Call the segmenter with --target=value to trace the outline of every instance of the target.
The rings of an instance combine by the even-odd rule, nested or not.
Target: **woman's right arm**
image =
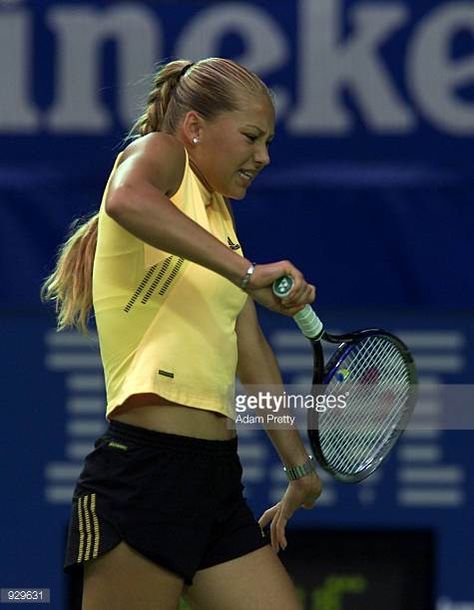
[[[185,162],[185,153],[182,145],[174,138],[164,133],[156,133],[142,138],[131,144],[124,154],[125,158],[118,167],[112,179],[105,204],[106,213],[132,234],[152,246],[204,266],[226,277],[236,284],[243,277],[250,263],[226,247],[211,234],[184,214],[171,202],[170,197],[177,191],[183,175]]]
[[[199,264],[225,277],[238,286],[250,265],[250,261],[237,254],[178,209],[170,199],[177,191],[181,182],[185,165],[185,153],[182,144],[172,136],[162,133],[153,133],[136,140],[125,151],[122,159],[111,180],[105,203],[106,213],[128,231],[149,245]],[[308,302],[310,291],[301,273],[288,260],[266,265],[258,265],[247,288],[250,295],[263,305],[286,315],[292,315]],[[290,300],[283,305],[273,295],[270,287],[274,280],[287,273],[295,277],[295,285]]]

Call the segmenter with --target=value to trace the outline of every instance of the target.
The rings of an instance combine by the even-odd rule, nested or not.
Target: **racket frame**
[[[306,305],[303,310],[299,311],[293,318],[303,334],[311,342],[313,349],[313,377],[312,388],[313,396],[318,396],[317,387],[328,384],[337,369],[342,363],[355,344],[371,336],[379,336],[393,343],[404,360],[407,368],[409,380],[409,390],[408,397],[396,426],[378,454],[371,461],[367,467],[355,473],[347,473],[334,469],[327,461],[321,446],[318,421],[322,414],[313,409],[308,410],[307,426],[310,443],[315,456],[323,468],[339,481],[350,483],[356,483],[366,478],[378,468],[387,456],[409,422],[412,413],[416,402],[416,391],[417,377],[416,368],[412,357],[406,345],[396,336],[382,329],[374,328],[364,329],[341,335],[333,335],[326,332],[323,324],[310,305]],[[273,289],[275,296],[281,299],[287,296],[291,291],[294,281],[290,275],[284,275],[274,282]],[[321,340],[341,344],[325,366]]]
[[[358,330],[348,334],[338,335],[333,335],[324,331],[319,339],[310,339],[313,349],[314,362],[312,387],[313,395],[318,395],[317,388],[328,384],[336,371],[356,344],[366,338],[374,336],[380,336],[394,344],[402,356],[407,367],[410,388],[409,395],[401,416],[389,439],[385,442],[379,456],[375,456],[368,467],[356,473],[345,473],[333,468],[326,459],[321,444],[318,422],[323,415],[312,409],[308,411],[307,425],[309,441],[316,458],[320,464],[331,476],[344,483],[358,483],[372,474],[383,462],[402,433],[409,421],[416,402],[416,389],[417,377],[416,368],[412,357],[406,345],[396,336],[382,329],[376,328]],[[340,345],[325,365],[321,339],[327,342]]]

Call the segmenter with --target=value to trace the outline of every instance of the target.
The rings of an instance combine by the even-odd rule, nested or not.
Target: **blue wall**
[[[241,242],[252,261],[293,260],[318,287],[318,307],[329,324],[341,329],[377,324],[401,333],[414,352],[422,381],[472,384],[474,327],[472,164],[474,137],[474,4],[463,2],[361,2],[337,0],[298,0],[294,2],[5,2],[0,5],[0,68],[7,81],[0,91],[0,245],[3,414],[1,470],[5,489],[1,506],[0,557],[1,586],[52,587],[52,607],[62,608],[63,584],[61,569],[64,531],[73,483],[85,455],[104,426],[103,388],[96,348],[75,335],[55,335],[53,316],[39,304],[38,291],[72,219],[97,208],[106,178],[124,136],[140,107],[154,63],[162,58],[225,55],[256,69],[275,91],[278,110],[277,136],[271,148],[273,162],[235,209]],[[431,528],[437,543],[435,591],[439,610],[474,608],[472,581],[474,536],[473,516],[472,431],[438,431],[406,435],[384,470],[359,487],[343,487],[329,480],[317,510],[297,514],[294,526]],[[275,500],[284,483],[277,460],[263,434],[243,432],[240,443],[249,499],[258,513]],[[303,363],[308,350],[288,321],[261,311],[262,324],[275,349],[287,382],[308,378]],[[422,407],[432,412],[440,407],[432,397],[425,397]]]

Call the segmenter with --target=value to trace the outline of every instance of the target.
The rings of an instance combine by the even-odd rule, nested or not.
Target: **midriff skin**
[[[155,395],[149,394],[141,394],[132,397],[111,413],[110,418],[128,424],[161,432],[211,440],[227,440],[236,436],[235,431],[229,428],[231,420],[225,416],[214,412],[173,403]]]

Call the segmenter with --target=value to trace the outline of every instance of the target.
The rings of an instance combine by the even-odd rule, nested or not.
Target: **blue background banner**
[[[293,261],[318,288],[317,307],[328,324],[341,330],[376,325],[401,333],[414,353],[422,381],[463,384],[473,383],[474,222],[472,162],[474,146],[474,3],[461,1],[405,1],[297,0],[293,2],[145,2],[27,1],[0,0],[0,203],[1,207],[0,242],[3,431],[1,468],[4,493],[0,511],[0,586],[52,587],[51,607],[64,608],[64,583],[61,570],[64,536],[73,484],[84,457],[105,425],[103,383],[95,345],[73,334],[56,335],[53,318],[39,302],[39,288],[73,219],[96,210],[108,175],[128,129],[139,113],[157,61],[181,57],[192,59],[217,55],[235,58],[258,72],[274,91],[278,113],[277,134],[271,148],[272,162],[242,201],[234,205],[240,240],[248,257],[261,263],[287,258]],[[300,511],[292,521],[293,527],[430,529],[436,541],[436,578],[433,584],[438,610],[474,609],[474,545],[472,456],[472,431],[440,431],[428,436],[405,435],[387,465],[366,483],[356,487],[344,487],[326,478],[324,495],[314,511]],[[242,433],[240,447],[249,499],[257,514],[278,499],[285,482],[277,459],[263,433]],[[289,321],[261,311],[261,323],[277,354],[286,381],[298,383],[308,378],[311,354]],[[421,407],[432,414],[439,407],[431,397]]]

